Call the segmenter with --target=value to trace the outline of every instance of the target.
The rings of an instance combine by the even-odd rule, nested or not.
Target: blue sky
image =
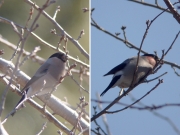
[[[123,38],[123,33],[121,29],[122,26],[126,26],[126,34],[128,41],[139,47],[146,28],[146,20],[151,20],[161,12],[161,10],[145,6],[132,2],[115,0],[111,1],[105,0],[91,0],[91,7],[96,9],[94,10],[93,15],[94,20],[103,28],[113,33],[120,32],[120,37]],[[105,89],[112,79],[112,76],[103,77],[103,75],[126,59],[133,56],[138,55],[136,50],[127,48],[123,42],[119,41],[103,32],[91,26],[91,74],[92,72],[91,81],[91,98],[97,100],[96,93],[100,93]],[[155,114],[147,110],[141,111],[133,109],[128,109],[119,113],[113,114],[107,114],[107,120],[112,134],[115,135],[121,134],[126,135],[154,135],[167,134],[175,135],[177,134],[169,123],[161,118],[156,116]],[[150,53],[156,51],[160,57],[164,48],[166,51],[171,44],[180,29],[178,22],[173,18],[172,14],[165,13],[155,20],[148,32],[148,34],[144,42],[142,49]],[[142,100],[140,102],[146,105],[152,106],[153,105],[159,105],[167,103],[180,103],[180,77],[175,76],[173,69],[168,65],[163,65],[163,67],[155,74],[148,77],[149,80],[165,72],[169,73],[161,78],[165,81],[161,85]],[[141,97],[151,89],[159,80],[146,84],[142,84],[134,89],[129,95],[123,98],[120,102],[128,104],[134,103],[132,102],[131,95],[137,99]],[[180,108],[176,107],[167,107],[153,111],[163,116],[167,117],[180,129]],[[180,36],[176,41],[173,47],[164,59],[180,65],[180,52],[179,54],[180,46]],[[101,99],[103,101],[113,101],[117,96],[120,89],[117,87],[109,90]],[[98,117],[97,121],[102,127],[106,131],[104,124],[102,122],[102,117]],[[123,106],[115,105],[109,110],[111,111],[123,108]],[[167,7],[162,1],[159,1],[159,5],[163,7]],[[96,102],[92,102],[90,106],[96,106]],[[92,123],[92,128],[96,127],[94,123]],[[93,108],[91,110],[92,116],[94,113]],[[109,104],[103,104],[103,108],[108,105]],[[153,1],[147,0],[145,2],[151,2]],[[172,4],[176,0],[171,0]],[[142,105],[136,104],[137,107]],[[180,74],[180,70],[178,70]]]

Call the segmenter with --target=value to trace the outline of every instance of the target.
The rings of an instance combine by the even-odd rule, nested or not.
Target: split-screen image
[[[180,108],[180,93],[179,89],[180,85],[180,64],[179,60],[180,56],[180,31],[179,27],[180,19],[180,2],[177,0],[151,1],[133,0],[115,1],[99,0],[78,0],[74,1],[54,0],[42,0],[34,1],[28,0],[20,1],[2,0],[0,3],[0,110],[0,131],[1,135],[88,135],[150,135],[154,134],[175,135],[180,135],[180,120],[179,116]]]

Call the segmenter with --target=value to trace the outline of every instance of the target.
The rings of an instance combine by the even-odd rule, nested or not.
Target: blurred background
[[[120,33],[119,37],[124,39],[123,32],[121,29],[122,25],[127,27],[125,29],[127,40],[139,48],[146,28],[146,21],[153,19],[162,11],[158,9],[126,0],[119,1],[115,0],[111,1],[107,0],[91,0],[91,8],[95,8],[92,14],[93,18],[100,27],[114,34],[116,33]],[[176,135],[180,135],[180,108],[177,106],[167,106],[160,109],[156,109],[151,111],[146,109],[144,110],[132,109],[130,108],[118,113],[110,114],[106,115],[110,131],[112,135]],[[113,76],[110,76],[103,77],[109,70],[118,65],[126,59],[137,55],[138,51],[137,50],[128,48],[124,43],[116,39],[92,26],[91,27],[91,68],[91,100],[97,99],[96,93],[101,94],[109,84]],[[179,23],[174,19],[172,14],[166,12],[156,19],[151,26],[145,39],[142,49],[143,50],[149,53],[153,53],[157,51],[159,57],[161,57],[163,49],[167,50],[173,41],[176,35],[179,31]],[[174,72],[171,66],[164,64],[163,66],[156,74],[148,76],[147,80],[157,77],[165,72],[169,73],[162,77],[161,78],[164,82],[157,88],[138,103],[133,106],[137,107],[152,106],[157,106],[172,103],[180,104],[180,79]],[[147,83],[142,84],[137,87],[125,97],[124,96],[119,103],[130,104],[141,97],[154,87],[159,82],[157,80],[146,84]],[[179,54],[180,46],[180,36],[179,36],[165,59],[166,60],[180,65],[180,52]],[[102,101],[106,101],[109,103],[101,103],[103,109],[118,96],[120,89],[116,87],[109,90],[101,99]],[[101,116],[96,120],[97,124],[92,122],[91,126],[94,131],[98,132],[99,129],[100,133],[105,134],[98,128],[98,124],[108,135],[106,127]],[[96,102],[92,101],[91,106],[91,115],[94,115],[94,111],[93,106],[97,106],[96,112],[101,112]],[[116,104],[107,111],[113,111],[126,107],[122,105]],[[163,1],[158,1],[158,5],[161,7],[168,8]],[[145,0],[144,2],[155,5],[155,1],[149,0]],[[180,5],[178,4],[173,7],[179,12],[177,8]],[[172,4],[179,0],[171,0]],[[176,69],[178,73],[180,73],[180,69]]]
[[[79,41],[83,48],[89,53],[89,31],[90,33],[89,24],[89,12],[84,13],[82,9],[85,8],[89,8],[89,1],[79,0],[73,1],[71,0],[67,1],[59,0],[44,10],[53,18],[57,6],[60,6],[60,10],[57,14],[56,20],[67,33],[75,39],[77,39],[83,29],[85,33]],[[24,135],[30,135],[38,133],[41,129],[44,122],[48,120],[42,118],[41,114],[27,103],[25,103],[27,107],[18,111],[14,117],[10,117],[4,125],[9,134]],[[0,9],[0,16],[7,19],[12,21],[24,27],[28,19],[31,6],[23,1],[17,1],[5,0]],[[63,100],[67,99],[67,102],[74,107],[77,107],[77,103],[79,103],[79,96],[85,96],[88,103],[90,95],[83,91],[82,94],[79,90],[79,86],[69,77],[66,77],[62,84],[58,88],[53,94],[57,97]],[[49,32],[56,27],[53,24],[42,15],[41,15],[37,22],[39,26],[34,32],[40,37],[47,42],[56,47],[59,41],[59,37]],[[31,35],[30,35],[25,44],[25,50],[29,52],[33,51],[35,47],[40,46],[41,50],[36,54],[45,59],[46,59],[52,54],[56,52],[56,51],[49,48],[41,43]],[[15,45],[17,45],[19,38],[17,34],[13,30],[12,26],[8,24],[4,23],[0,19],[0,34],[2,37]],[[2,119],[11,111],[20,99],[18,95],[9,91],[8,95],[6,100],[5,109],[3,113]],[[31,77],[33,76],[36,71],[40,66],[39,64],[34,62],[29,58],[20,69],[21,70]],[[68,40],[68,48],[69,54],[75,58],[78,56],[79,60],[83,61],[84,63],[89,64],[89,62],[72,43]],[[4,49],[5,54],[1,56],[8,61],[14,52],[14,50],[12,50],[2,43],[0,43],[0,49]],[[58,128],[53,125],[50,121],[47,125],[47,127],[43,133],[43,135],[56,134]],[[89,77],[85,76],[83,79],[82,86],[87,90],[89,90]],[[32,18],[29,22],[27,27],[29,28],[38,12],[34,8],[34,12]],[[72,126],[61,118],[56,117],[71,130]],[[41,0],[39,1],[34,1],[40,8],[46,1]],[[80,82],[79,74],[73,74],[74,78],[79,82]],[[6,86],[4,84],[0,83],[1,90],[0,93],[2,93]],[[35,98],[34,99],[42,105],[42,102]],[[81,68],[80,67],[79,63],[76,68],[77,69]],[[59,30],[55,31],[59,34],[61,34]],[[74,62],[70,60],[70,64],[74,64]],[[17,57],[12,61],[15,63]],[[88,106],[86,111],[89,111]],[[62,46],[59,48],[62,49]],[[64,44],[64,42],[61,43]]]

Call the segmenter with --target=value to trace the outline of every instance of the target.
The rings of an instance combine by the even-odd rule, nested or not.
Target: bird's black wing
[[[119,76],[115,76],[110,83],[106,89],[102,92],[100,96],[103,96],[115,83],[120,79],[121,75],[117,75]]]
[[[114,74],[119,71],[125,68],[128,63],[129,63],[130,59],[128,59],[126,60],[122,63],[112,69],[106,74],[103,76],[105,76],[109,75]]]

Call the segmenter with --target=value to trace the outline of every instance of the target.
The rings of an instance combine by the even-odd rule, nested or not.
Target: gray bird
[[[54,88],[58,86],[60,78],[65,74],[65,70],[66,62],[68,58],[64,53],[58,52],[59,53],[55,53],[49,57],[45,63],[39,68],[35,74],[29,81],[22,90],[22,97],[15,107],[15,110],[19,109],[25,101],[31,97],[43,95],[48,93],[52,91],[53,89]]]
[[[136,67],[138,57],[136,56],[137,57],[133,57],[126,60],[122,63],[115,67],[106,74],[104,76],[110,75],[114,75],[112,80],[108,86],[101,94],[102,97],[110,88],[115,88],[113,87],[117,86],[121,88],[120,94],[121,96],[124,91],[123,87],[124,88],[130,87],[131,84],[133,79],[134,74]],[[153,54],[145,54],[139,57],[138,68],[136,75],[136,80],[134,80],[134,84],[138,83],[149,71],[153,69],[157,62],[159,60],[157,56]]]

